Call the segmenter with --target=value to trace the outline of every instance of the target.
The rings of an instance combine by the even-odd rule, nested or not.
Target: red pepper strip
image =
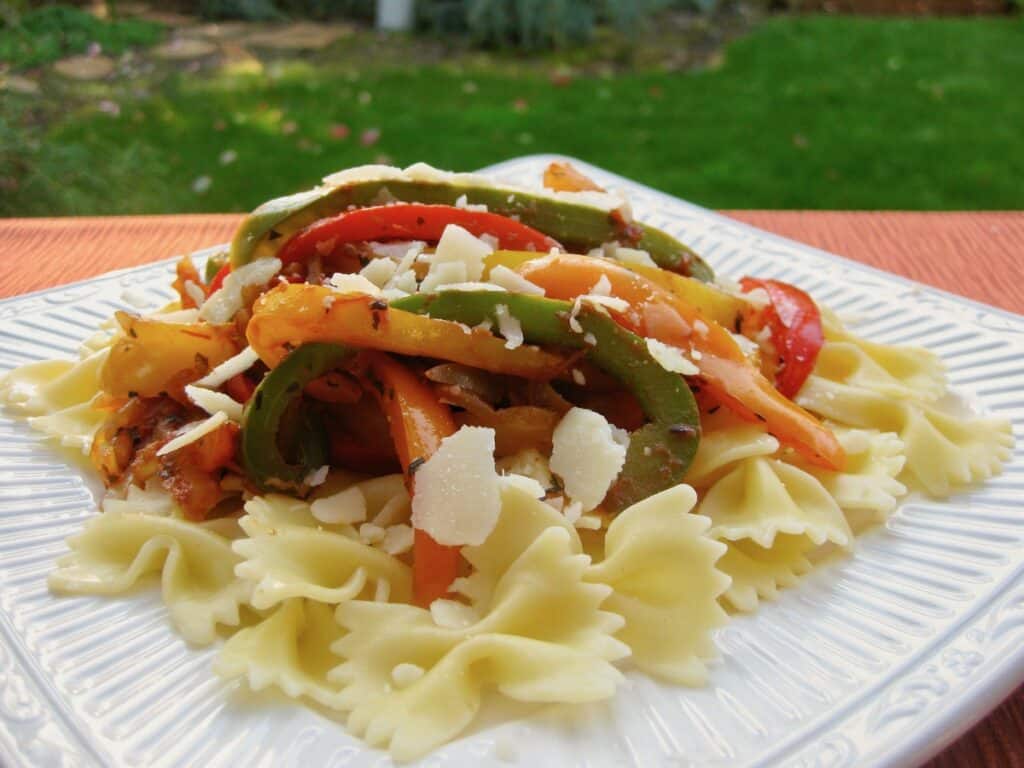
[[[395,204],[357,209],[315,222],[293,236],[283,244],[277,255],[284,264],[305,260],[317,254],[327,255],[340,243],[352,242],[398,240],[418,240],[437,243],[448,224],[457,224],[476,236],[488,234],[497,238],[501,249],[547,252],[554,247],[560,248],[559,243],[540,232],[513,219],[493,213],[469,210],[446,205],[408,204]]]
[[[775,386],[781,394],[791,399],[797,394],[814,368],[817,357],[824,343],[824,336],[819,309],[808,293],[790,284],[775,280],[745,277],[739,282],[744,292],[749,292],[757,288],[764,289],[772,302],[766,318],[771,329],[772,341],[778,355],[780,364],[775,377]]]
[[[224,264],[217,272],[207,288],[207,295],[211,295],[222,287],[225,279],[231,271],[231,266],[230,262]]]
[[[582,256],[560,254],[524,262],[517,270],[527,279],[545,289],[547,297],[568,300],[589,293],[602,276],[609,280],[611,295],[628,301],[630,309],[613,315],[622,326],[635,333],[692,352],[693,360],[709,390],[723,403],[744,419],[764,422],[767,430],[782,442],[795,448],[814,464],[839,471],[845,464],[845,454],[835,435],[809,413],[781,395],[767,379],[747,361],[735,341],[724,328],[703,315],[695,307],[661,286],[610,261]]]
[[[438,449],[443,438],[454,433],[456,428],[450,409],[439,401],[432,388],[398,361],[383,353],[367,353],[371,383],[370,390],[378,397],[389,423],[390,432],[411,492],[413,492],[415,468]],[[446,594],[457,575],[459,558],[459,548],[439,544],[424,531],[417,529],[414,533],[413,566],[414,597],[418,604],[425,607]]]

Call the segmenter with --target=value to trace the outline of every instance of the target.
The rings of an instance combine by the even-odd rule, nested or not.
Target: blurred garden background
[[[555,152],[574,155],[701,204],[721,208],[942,209],[1024,209],[1024,16],[1014,0],[417,0],[410,32],[378,31],[376,0],[200,0],[60,4],[0,1],[0,215],[16,216],[248,210],[268,197],[311,186],[325,173],[354,164],[429,162],[444,168],[470,170],[524,153]]]

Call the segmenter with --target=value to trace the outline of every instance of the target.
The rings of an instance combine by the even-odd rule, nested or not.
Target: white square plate
[[[513,720],[487,716],[473,732],[421,762],[424,766],[508,765],[507,759],[536,768],[563,766],[890,766],[915,764],[934,753],[984,714],[1024,678],[1024,318],[940,292],[757,230],[579,162],[598,182],[628,193],[638,217],[694,246],[720,274],[777,277],[796,283],[847,317],[860,318],[857,332],[880,342],[921,344],[946,361],[952,385],[982,409],[1011,418],[1018,447],[1001,477],[944,502],[906,501],[887,523],[859,538],[854,555],[826,564],[752,616],[737,617],[716,635],[723,659],[713,665],[710,686],[699,691],[663,685],[634,672],[612,703],[573,710],[517,711]],[[389,766],[387,755],[361,746],[329,714],[268,694],[251,696],[212,675],[214,649],[191,649],[175,634],[153,589],[114,599],[53,597],[46,589],[46,574],[65,547],[62,541],[95,512],[95,482],[7,413],[0,416],[0,763],[11,768],[55,766]],[[116,309],[159,305],[169,297],[170,261],[0,302],[0,370],[45,357],[73,357],[79,342]],[[506,162],[487,171],[502,181],[535,185],[550,157],[533,156]]]

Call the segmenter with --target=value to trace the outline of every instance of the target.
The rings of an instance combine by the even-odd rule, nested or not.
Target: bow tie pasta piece
[[[927,404],[893,400],[868,389],[846,385],[813,374],[797,397],[798,404],[822,416],[845,425],[896,433],[905,446],[906,461],[903,482],[912,482],[933,496],[947,496],[958,486],[982,481],[999,473],[1011,454],[1013,439],[1009,421],[998,417],[957,416]]]
[[[304,599],[291,599],[283,602],[266,618],[254,626],[243,628],[227,640],[215,663],[217,673],[226,678],[243,677],[254,692],[274,685],[293,698],[305,696],[325,706],[333,706],[338,694],[337,686],[327,681],[327,673],[340,662],[329,648],[344,634],[342,629],[335,619],[333,606]]]
[[[848,332],[834,314],[826,310],[822,315],[826,341],[818,357],[815,371],[818,375],[854,386],[864,387],[891,397],[915,399],[927,402],[937,400],[946,392],[947,386],[944,364],[937,355],[920,347],[885,345],[867,341]]]
[[[841,547],[847,547],[852,543],[853,534],[838,504],[815,477],[796,467],[775,459],[756,457],[740,461],[723,477],[709,488],[697,511],[711,520],[711,538],[731,540],[749,539],[763,547],[771,548],[777,534],[804,535],[816,545],[829,541]]]
[[[706,517],[690,514],[698,497],[690,486],[678,485],[630,506],[612,521],[606,534],[604,560],[588,568],[586,580],[607,585],[614,590],[604,607],[624,617],[625,625],[615,636],[631,648],[633,662],[647,673],[684,685],[702,685],[707,677],[705,661],[717,656],[710,633],[728,620],[717,599],[729,587],[729,577],[715,566],[727,547],[706,536],[711,523]]]
[[[281,496],[252,499],[246,506],[247,515],[241,519],[241,526],[249,536],[233,543],[234,552],[242,559],[234,569],[237,575],[253,584],[251,602],[254,608],[267,609],[286,599],[302,597],[330,604],[334,604],[362,596],[372,598],[380,582],[385,582],[391,599],[404,602],[411,599],[411,568],[398,559],[355,538],[349,531],[336,532],[303,522],[311,515],[308,504]]]
[[[477,714],[483,689],[493,688],[508,697],[527,702],[585,702],[610,698],[622,676],[610,663],[629,654],[628,648],[612,636],[623,624],[621,617],[598,608],[609,596],[610,587],[583,581],[589,559],[581,554],[573,532],[555,524],[542,529],[534,539],[519,538],[520,552],[466,548],[478,563],[493,553],[497,563],[487,572],[498,576],[483,600],[472,604],[472,614],[480,618],[458,626],[438,624],[430,611],[407,605],[353,601],[339,605],[336,618],[349,632],[332,647],[345,660],[329,676],[343,687],[335,705],[350,712],[348,728],[374,745],[388,747],[397,760],[415,759],[459,734]],[[504,488],[503,498],[517,492],[529,497],[523,490]],[[502,517],[515,505],[503,505]]]
[[[109,351],[105,349],[94,353],[79,361],[59,360],[38,362],[19,367],[0,378],[0,403],[5,403],[29,417],[28,422],[32,428],[58,440],[60,444],[88,453],[95,433],[107,417],[107,412],[92,408],[91,403],[100,390],[100,372]]]
[[[905,445],[895,433],[853,429],[830,425],[846,452],[847,461],[843,472],[833,472],[801,463],[801,468],[816,477],[845,513],[869,512],[871,522],[883,522],[898,504],[898,498],[906,494],[907,487],[896,479],[906,464]]]
[[[740,422],[728,425],[720,429],[711,428],[701,439],[693,462],[686,473],[686,483],[697,488],[706,488],[728,471],[734,465],[746,459],[761,456],[774,456],[780,449],[779,441],[759,426]]]
[[[761,599],[776,599],[780,587],[790,587],[796,584],[798,577],[808,572],[812,566],[806,555],[815,545],[805,536],[794,536],[779,533],[770,548],[765,548],[746,540],[730,541],[726,552],[718,562],[717,566],[733,580],[721,598],[737,611],[750,612],[757,608]]]
[[[235,578],[234,569],[239,560],[232,550],[230,541],[205,527],[174,518],[132,513],[119,514],[107,512],[91,520],[83,532],[67,540],[72,551],[58,560],[58,567],[49,577],[50,588],[57,592],[80,594],[111,594],[125,592],[146,575],[160,573],[162,593],[173,623],[188,641],[206,645],[216,639],[216,625],[238,626],[240,605],[249,599],[249,585]]]

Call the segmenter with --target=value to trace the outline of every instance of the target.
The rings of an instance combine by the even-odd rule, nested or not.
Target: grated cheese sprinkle
[[[233,377],[246,371],[260,359],[253,347],[247,347],[234,356],[221,363],[203,377],[194,383],[198,386],[214,389],[220,386]]]
[[[216,430],[229,420],[226,412],[220,411],[194,426],[193,428],[171,440],[160,448],[157,452],[158,457],[167,455],[195,442]]]

